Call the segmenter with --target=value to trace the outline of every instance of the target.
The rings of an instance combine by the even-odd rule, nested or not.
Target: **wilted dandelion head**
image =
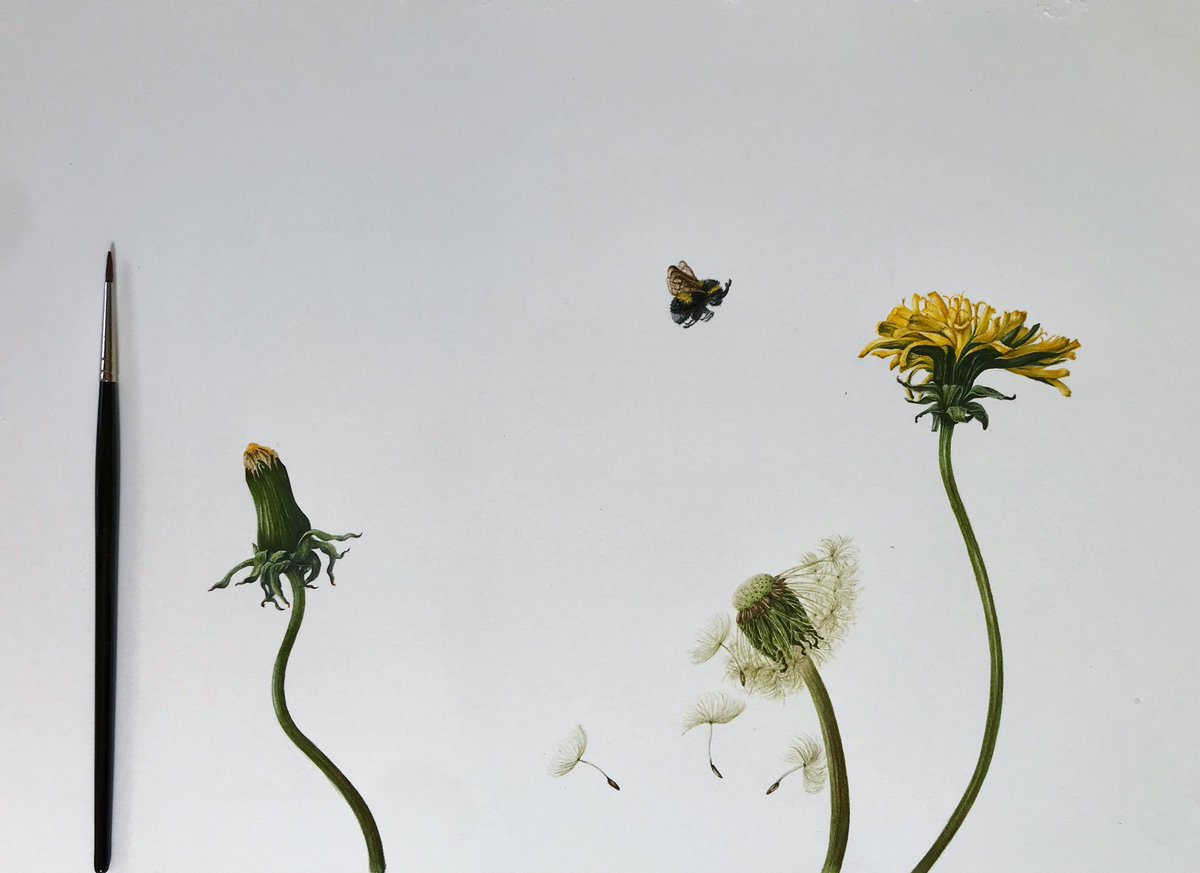
[[[704,663],[712,659],[726,643],[732,630],[732,622],[728,614],[722,613],[714,616],[704,628],[697,635],[696,643],[690,653],[692,662],[696,664]]]
[[[799,564],[777,575],[758,574],[747,579],[734,593],[733,604],[737,612],[737,627],[753,649],[786,672],[790,664],[799,657],[810,657],[819,662],[829,658],[835,645],[843,639],[856,613],[857,579],[858,568],[856,551],[851,540],[845,537],[829,537],[822,541],[816,550],[804,556]],[[748,687],[750,670],[744,663],[739,670],[746,673]],[[757,666],[751,659],[749,668]]]
[[[740,715],[745,710],[745,702],[720,692],[708,692],[701,695],[685,715],[683,733],[701,725],[727,724]]]
[[[576,725],[560,745],[548,768],[552,776],[560,777],[569,774],[579,763],[586,752],[588,740],[586,732],[581,725]]]

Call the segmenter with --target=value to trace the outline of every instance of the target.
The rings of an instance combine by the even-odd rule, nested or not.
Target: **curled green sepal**
[[[312,584],[321,570],[320,553],[326,556],[326,572],[333,585],[333,564],[345,555],[348,550],[337,551],[329,542],[361,537],[361,533],[350,533],[337,535],[315,530],[310,530],[302,536],[296,549],[292,551],[257,549],[252,557],[239,563],[209,589],[226,588],[240,571],[249,568],[249,575],[233,584],[240,585],[258,581],[264,592],[263,607],[269,602],[281,610],[290,604],[282,589],[280,579],[293,571],[298,573],[306,587],[315,588]]]
[[[330,543],[333,541],[342,542],[348,539],[361,537],[361,533],[350,533],[339,535],[328,533],[313,529],[308,531],[301,537],[300,544],[301,548],[311,546],[325,554],[327,558],[326,571],[331,585],[336,585],[332,568],[336,561],[340,559],[348,552],[349,548],[339,551]],[[315,587],[307,583],[313,582],[319,570],[319,561],[316,557],[316,553],[310,550],[309,555],[311,560],[307,567],[312,568],[312,575],[305,578],[305,584],[309,587]]]
[[[932,430],[936,432],[943,423],[960,424],[978,420],[986,431],[989,423],[988,413],[979,400],[984,399],[1013,400],[1016,395],[1007,395],[986,386],[974,385],[968,388],[954,384],[940,384],[933,381],[918,383],[897,379],[898,383],[905,389],[907,402],[928,407],[915,417],[916,422],[926,415],[931,415]]]
[[[228,587],[234,576],[241,570],[253,565],[252,575],[234,584],[241,585],[256,578],[258,574],[257,559],[257,553],[256,556],[245,560],[235,566],[219,581],[209,588],[210,591],[220,588],[222,589]]]

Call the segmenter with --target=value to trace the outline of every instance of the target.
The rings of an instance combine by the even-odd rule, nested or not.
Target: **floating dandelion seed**
[[[734,664],[738,664],[738,657],[728,643],[730,636],[733,631],[733,623],[728,614],[722,613],[714,616],[706,626],[698,633],[696,644],[691,651],[691,661],[698,665],[713,659],[719,651],[724,650]],[[746,685],[746,674],[738,667],[738,678],[742,685]]]
[[[828,776],[827,766],[823,749],[817,740],[809,736],[799,736],[792,742],[786,755],[786,760],[794,766],[778,778],[765,792],[769,795],[779,789],[783,780],[793,773],[799,770],[803,771],[803,781],[805,790],[809,793],[819,793],[825,786]]]
[[[719,779],[724,777],[715,765],[712,758],[712,743],[715,724],[727,724],[740,715],[745,710],[745,702],[720,692],[709,692],[702,695],[687,713],[684,720],[683,734],[703,724],[708,724],[708,758],[711,770]]]
[[[601,773],[612,788],[619,791],[620,787],[611,777],[596,765],[582,757],[587,752],[588,736],[582,725],[576,725],[562,743],[548,768],[551,776],[562,777],[573,771],[578,764],[584,764],[591,767]]]
[[[722,613],[714,616],[706,626],[697,634],[697,642],[691,652],[691,659],[693,663],[698,664],[705,663],[713,657],[724,647],[732,629],[732,622],[727,614]]]
[[[581,760],[586,751],[588,739],[586,732],[581,725],[576,725],[560,746],[557,753],[551,762],[549,770],[552,776],[560,777],[569,774]]]

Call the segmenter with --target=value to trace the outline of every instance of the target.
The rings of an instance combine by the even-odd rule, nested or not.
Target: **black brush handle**
[[[99,396],[96,465],[95,567],[96,571],[95,644],[94,811],[94,868],[97,873],[106,873],[111,859],[116,669],[116,639],[119,496],[119,446],[118,387],[115,381],[100,381]]]

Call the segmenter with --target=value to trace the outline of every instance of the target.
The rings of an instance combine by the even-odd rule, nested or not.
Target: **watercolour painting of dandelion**
[[[331,543],[357,538],[359,534],[333,535],[314,529],[295,501],[287,471],[275,450],[251,442],[243,456],[245,476],[257,513],[257,539],[252,557],[238,564],[209,590],[226,588],[238,572],[248,569],[249,575],[234,584],[239,585],[258,582],[264,591],[263,606],[270,602],[279,610],[290,607],[291,615],[272,672],[272,698],[277,719],[285,734],[329,779],[352,810],[362,831],[368,854],[369,873],[384,873],[385,862],[380,834],[372,814],[363,797],[337,766],[297,726],[288,708],[285,691],[285,681],[288,662],[305,614],[307,589],[312,589],[321,568],[319,555],[324,555],[330,584],[334,584],[333,565],[346,554],[337,550]],[[292,596],[290,602],[281,587],[281,578],[288,580]]]
[[[889,360],[889,367],[909,378],[900,380],[908,402],[926,407],[916,418],[930,416],[933,430],[939,433],[939,466],[944,489],[963,538],[982,603],[987,632],[991,667],[989,698],[984,734],[975,769],[959,802],[939,836],[914,868],[915,873],[931,869],[964,821],[980,791],[994,753],[1000,722],[1003,697],[1003,658],[998,619],[986,566],[956,483],[950,456],[954,426],[976,420],[986,430],[990,420],[981,400],[1013,400],[1013,396],[975,382],[987,370],[1004,370],[1055,387],[1064,397],[1072,394],[1063,381],[1070,373],[1059,365],[1074,359],[1079,341],[1046,334],[1039,324],[1026,326],[1026,311],[999,312],[985,302],[974,302],[962,294],[948,297],[935,293],[913,296],[911,302],[896,306],[876,330],[878,337],[861,350],[860,357],[875,356]]]

